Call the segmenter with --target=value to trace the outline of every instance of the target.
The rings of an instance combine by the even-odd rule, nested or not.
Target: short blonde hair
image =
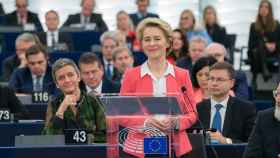
[[[158,18],[147,18],[143,20],[138,24],[136,31],[136,34],[138,39],[141,40],[143,39],[143,33],[146,27],[156,27],[163,31],[164,35],[169,43],[170,42],[171,42],[172,33],[172,29],[170,25],[166,22]]]

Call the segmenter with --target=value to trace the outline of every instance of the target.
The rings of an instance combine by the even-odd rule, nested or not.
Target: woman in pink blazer
[[[140,66],[130,69],[125,72],[120,93],[122,95],[130,95],[135,94],[156,96],[161,95],[170,95],[178,94],[178,99],[183,116],[174,117],[166,116],[165,120],[160,120],[156,117],[151,115],[145,119],[136,121],[138,125],[141,124],[147,126],[152,126],[157,128],[164,132],[176,128],[175,133],[171,141],[176,142],[176,146],[174,146],[176,157],[180,157],[186,154],[192,150],[192,148],[185,130],[193,125],[197,119],[196,108],[194,99],[193,90],[188,71],[177,67],[169,63],[166,59],[166,53],[171,45],[171,35],[172,31],[170,26],[164,21],[157,18],[147,18],[140,23],[137,28],[137,36],[141,42],[142,48],[148,58],[146,62]],[[143,154],[128,152],[130,154],[139,157],[143,157]]]

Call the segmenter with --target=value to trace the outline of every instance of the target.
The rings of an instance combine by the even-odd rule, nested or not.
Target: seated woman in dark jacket
[[[63,134],[64,129],[82,129],[86,130],[89,137],[94,139],[90,141],[97,142],[105,142],[106,128],[106,122],[105,118],[104,109],[100,101],[94,96],[88,96],[85,92],[81,91],[79,87],[80,77],[80,73],[78,68],[72,60],[68,59],[59,59],[54,63],[52,71],[53,78],[57,86],[63,93],[62,95],[55,99],[49,102],[46,117],[46,122],[43,134]]]
[[[217,13],[214,7],[210,5],[206,7],[203,12],[203,18],[205,27],[207,31],[207,32],[213,41],[214,42],[216,42],[222,44],[226,47],[229,47],[227,46],[226,33],[226,29],[219,24],[218,22]]]
[[[255,22],[251,24],[250,29],[248,47],[248,56],[250,61],[251,69],[253,76],[253,84],[255,85],[256,80],[258,72],[263,74],[264,80],[268,80],[271,76],[268,66],[269,61],[275,61],[279,62],[280,44],[280,27],[278,21],[274,19],[272,7],[271,3],[267,0],[262,0],[259,6],[258,13],[257,17]]]

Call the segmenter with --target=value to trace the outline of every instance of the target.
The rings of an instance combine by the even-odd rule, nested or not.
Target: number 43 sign
[[[66,129],[65,131],[64,129],[65,139],[65,144],[87,144],[87,134],[85,130],[79,129]]]

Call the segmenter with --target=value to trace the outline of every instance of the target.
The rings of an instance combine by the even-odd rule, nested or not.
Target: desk
[[[72,38],[73,42],[74,50],[77,51],[90,51],[92,45],[100,45],[100,41],[99,39],[101,35],[101,33],[100,32],[88,31],[83,31],[81,32],[68,32]],[[18,36],[19,35],[24,32],[20,31],[8,32],[3,32],[3,38],[4,46],[3,51],[10,52],[15,52],[15,41]]]
[[[37,135],[41,134],[41,132],[44,126],[44,122],[40,122],[24,123],[15,123],[5,122],[7,123],[2,122],[0,125],[0,147],[9,146],[14,146],[15,136],[20,135]],[[1,158],[2,156],[2,155],[0,156]]]
[[[25,158],[51,158],[49,157],[58,158],[80,158],[78,157],[85,158],[94,158],[92,157],[99,158],[106,158],[106,145],[81,145],[77,146],[73,145],[68,145],[70,146],[52,146],[46,147],[48,146],[42,147],[0,147],[0,151],[1,157],[10,158],[18,158],[16,157]]]
[[[27,109],[29,113],[29,117],[30,119],[39,120],[45,120],[46,113],[47,109],[47,103],[43,104],[44,103],[40,104],[30,104],[24,105],[26,109]]]
[[[242,158],[244,152],[247,145],[248,144],[234,144],[230,145],[206,145],[207,157],[210,158],[215,158],[215,153],[214,155],[213,148],[216,151],[219,158]]]
[[[23,158],[39,158],[37,157],[44,158],[54,157],[65,158],[75,158],[79,157],[86,158],[94,158],[92,157],[101,158],[106,158],[106,145],[73,145],[69,146],[59,146],[31,147],[0,147],[0,151],[1,157],[10,158],[20,157]],[[213,145],[218,154],[219,158],[242,158],[242,154],[246,146],[247,145],[244,144],[240,145]],[[207,148],[208,158],[215,158],[214,155],[209,154],[210,146],[207,146]]]

